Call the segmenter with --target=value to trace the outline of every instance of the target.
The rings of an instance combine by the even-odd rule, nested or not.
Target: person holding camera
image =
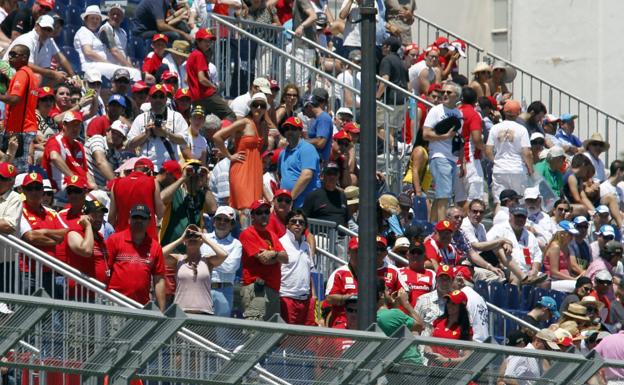
[[[198,226],[191,224],[185,230],[181,236],[163,248],[163,253],[167,264],[175,263],[176,277],[176,288],[173,302],[182,308],[186,313],[207,314],[214,315],[214,308],[211,290],[211,277],[212,269],[222,264],[228,255],[226,251],[221,247],[205,233],[201,232]],[[185,246],[186,252],[178,254],[173,252],[181,245]],[[204,244],[209,248],[208,254],[202,254]]]
[[[204,213],[213,214],[217,208],[217,203],[211,191],[207,188],[208,182],[209,170],[197,160],[190,160],[183,166],[181,174],[174,173],[173,176],[177,178],[175,181],[162,190],[160,195],[166,209],[161,226],[160,235],[161,244],[166,245],[181,236],[189,225],[201,225],[202,216]]]
[[[153,161],[157,166],[168,160],[177,160],[181,149],[186,148],[187,142],[188,125],[182,115],[167,106],[167,95],[165,87],[160,83],[150,87],[149,98],[151,109],[137,116],[133,123],[127,136],[127,150],[132,151],[138,148],[140,156],[146,157]]]

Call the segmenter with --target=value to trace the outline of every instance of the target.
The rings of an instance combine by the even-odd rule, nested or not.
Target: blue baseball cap
[[[550,296],[542,296],[541,299],[535,304],[547,308],[551,313],[552,317],[556,318],[560,318],[560,314],[557,308],[557,304],[554,298]]]
[[[601,214],[605,213],[609,213],[610,212],[608,207],[605,205],[600,205],[595,208],[596,213]]]
[[[578,225],[583,223],[587,223],[589,222],[587,218],[587,217],[580,215],[582,216],[579,216],[575,217],[573,221],[575,225]]]
[[[577,118],[578,116],[579,115],[574,115],[569,113],[565,113],[560,116],[560,120],[563,122],[567,121],[571,121]]]
[[[119,104],[120,105],[125,108],[127,107],[126,101],[124,96],[119,94],[114,94],[110,96],[108,100],[108,104],[110,104],[114,102]]]
[[[574,223],[571,222],[566,220],[564,220],[558,223],[558,230],[561,231],[565,231],[571,234],[575,235],[579,234],[579,231],[575,228]]]
[[[603,236],[611,236],[615,237],[615,229],[610,225],[605,225],[601,226],[598,232],[598,234],[602,235]]]

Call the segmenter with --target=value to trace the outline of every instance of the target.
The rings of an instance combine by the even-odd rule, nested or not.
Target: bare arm
[[[411,154],[412,166],[411,170],[412,176],[412,183],[414,192],[417,196],[421,196],[423,194],[419,171],[425,162],[425,157],[423,148],[419,146],[414,149]]]
[[[533,175],[534,171],[533,168],[533,161],[532,154],[530,149],[531,148],[526,147],[522,148],[522,157],[526,165],[529,176]]]
[[[35,246],[53,246],[61,243],[63,240],[68,229],[40,229],[28,231],[22,237],[25,241]]]
[[[494,146],[492,145],[486,145],[485,148],[485,155],[488,160],[493,161],[494,159],[494,150],[493,152]]]
[[[294,201],[305,189],[309,183],[312,179],[313,175],[313,170],[309,169],[303,169],[301,173],[294,186],[291,193]]]
[[[56,55],[57,62],[59,63],[60,67],[64,69],[66,73],[70,76],[75,76],[75,73],[70,63],[63,53],[59,51]]]
[[[156,300],[160,310],[164,312],[166,304],[165,280],[163,276],[158,275],[154,277],[154,284]]]
[[[50,155],[50,159],[54,166],[58,168],[65,176],[69,176],[70,177],[74,175],[70,168],[68,167],[66,163],[57,151],[52,151]]]
[[[157,181],[155,179],[154,181],[155,185],[154,198],[155,210],[155,214],[157,218],[162,218],[163,215],[165,211],[165,208],[160,196],[160,187]]]
[[[211,256],[208,260],[211,267],[216,267],[220,265],[224,262],[228,255],[227,253],[220,245],[209,238],[206,233],[202,233],[202,238],[203,242],[209,246],[215,253],[215,255]]]
[[[107,159],[103,151],[95,151],[93,154],[93,158],[95,161],[95,165],[98,170],[107,180],[111,180],[115,178],[115,175],[110,164]]]
[[[234,137],[238,132],[243,131],[247,123],[245,119],[241,119],[236,121],[228,127],[222,128],[214,134],[213,138],[213,142],[215,145],[226,158],[232,159],[232,156],[225,146],[225,141],[227,138]]]
[[[133,65],[132,64],[128,59],[123,51],[116,47],[114,47],[110,49],[111,55],[123,66],[132,67]]]
[[[384,94],[386,85],[385,84],[384,82],[379,82],[378,88],[376,92],[376,99],[381,99],[381,98]],[[383,75],[382,78],[388,81],[389,79],[389,75]]]
[[[92,257],[93,253],[93,248],[94,242],[93,231],[90,225],[85,228],[85,234],[84,239],[77,231],[71,231],[67,236],[67,243],[71,251],[83,257]]]

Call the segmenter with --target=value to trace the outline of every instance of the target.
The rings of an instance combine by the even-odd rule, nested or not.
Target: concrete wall
[[[624,51],[621,39],[624,35],[624,22],[620,19],[624,12],[624,0],[509,0],[509,26],[500,11],[507,7],[506,0],[417,0],[419,14],[473,42],[485,49],[510,58],[516,64],[530,72],[620,118],[624,118],[620,85],[624,83]],[[491,31],[502,26],[508,27],[507,41],[508,55],[504,51],[505,45],[494,39]]]

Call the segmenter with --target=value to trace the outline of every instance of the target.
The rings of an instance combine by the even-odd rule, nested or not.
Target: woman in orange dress
[[[213,142],[222,153],[231,160],[229,179],[230,185],[230,206],[240,211],[250,208],[253,202],[262,198],[263,194],[263,166],[261,158],[261,154],[266,130],[264,118],[268,104],[266,96],[262,93],[257,93],[252,96],[249,104],[250,110],[247,116],[226,127],[222,128],[213,135]],[[235,150],[232,155],[224,145],[227,138],[234,138]]]

